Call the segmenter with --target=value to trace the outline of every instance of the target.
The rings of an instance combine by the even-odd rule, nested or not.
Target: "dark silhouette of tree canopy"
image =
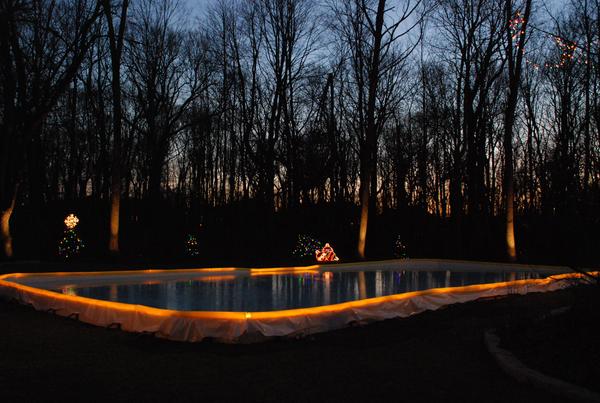
[[[570,0],[557,16],[527,0],[213,0],[193,19],[185,2],[174,0],[7,0],[0,3],[0,230],[4,258],[55,257],[64,215],[76,211],[86,246],[82,259],[117,253],[125,257],[183,257],[186,239],[197,239],[197,259],[274,261],[288,258],[299,234],[310,234],[331,243],[340,259],[393,257],[393,244],[400,238],[412,256],[500,259],[545,262],[569,261],[592,262],[598,258],[600,185],[600,1]]]
[[[43,207],[44,168],[42,163],[45,150],[42,141],[43,127],[59,98],[75,80],[86,53],[95,38],[93,27],[102,12],[99,2],[87,1],[71,2],[67,1],[53,2],[42,0],[29,1],[7,0],[0,7],[0,24],[2,28],[0,43],[2,58],[2,120],[0,125],[2,136],[0,156],[0,210],[2,214],[2,235],[4,254],[10,257],[12,253],[12,239],[9,228],[9,220],[13,211],[20,182],[28,181],[28,201],[38,209]]]

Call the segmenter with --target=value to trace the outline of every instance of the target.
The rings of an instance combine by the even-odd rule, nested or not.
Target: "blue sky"
[[[215,0],[182,0],[183,4],[187,7],[190,12],[190,16],[197,17],[203,14],[206,9],[207,5],[215,2]]]
[[[533,12],[537,14],[537,18],[547,19],[547,11],[549,11],[553,14],[560,14],[560,7],[563,7],[571,1],[569,0],[533,0]],[[194,19],[203,15],[209,5],[216,3],[219,0],[181,0],[182,3],[186,8],[188,12],[188,16]],[[403,0],[388,0],[388,3],[392,4],[403,3]],[[227,2],[232,0],[223,0]]]

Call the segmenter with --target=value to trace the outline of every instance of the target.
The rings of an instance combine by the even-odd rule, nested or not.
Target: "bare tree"
[[[493,119],[494,111],[497,107],[499,88],[498,79],[502,76],[505,60],[501,52],[505,28],[504,7],[494,0],[439,0],[435,16],[436,26],[439,30],[440,39],[444,44],[445,53],[441,57],[447,60],[454,76],[455,96],[454,137],[464,145],[455,147],[454,164],[455,170],[451,178],[451,211],[456,221],[457,237],[465,234],[469,236],[472,250],[478,250],[487,236],[487,231],[483,229],[491,211],[489,195],[490,175],[488,154],[493,155],[494,124]],[[471,228],[465,232],[462,218],[465,211],[469,214]]]
[[[9,224],[15,203],[18,185],[23,179],[23,174],[26,169],[29,175],[29,196],[33,203],[39,203],[37,211],[41,211],[43,167],[41,163],[43,150],[40,138],[43,122],[59,98],[73,81],[90,46],[96,39],[92,28],[102,12],[99,2],[80,0],[67,1],[56,4],[50,1],[38,0],[27,2],[8,0],[0,4],[0,52],[2,56],[2,121],[0,131],[0,189],[1,233],[4,254],[10,258],[13,250]]]
[[[121,175],[121,151],[122,123],[123,117],[121,95],[121,62],[124,44],[125,32],[129,0],[122,0],[118,27],[116,30],[113,21],[113,7],[112,0],[103,0],[104,13],[107,21],[109,42],[110,46],[112,81],[111,80],[113,108],[113,143],[111,173],[110,229],[109,242],[108,249],[111,254],[119,254],[119,220],[122,176]]]
[[[517,257],[514,229],[515,214],[514,209],[514,172],[513,149],[513,131],[518,94],[520,86],[522,66],[525,48],[527,29],[531,11],[531,0],[525,0],[523,15],[518,11],[514,11],[513,0],[506,0],[506,25],[505,29],[506,41],[506,51],[508,74],[508,91],[504,121],[504,189],[506,216],[506,240],[507,256],[510,261],[516,261]]]
[[[421,1],[412,2],[406,1],[398,11],[395,7],[387,8],[385,0],[378,0],[375,10],[371,1],[357,0],[343,5],[334,4],[333,8],[339,19],[337,30],[351,53],[351,62],[356,90],[356,114],[359,145],[360,175],[360,187],[359,194],[361,210],[357,250],[359,257],[365,258],[365,254],[370,205],[376,195],[377,173],[376,175],[379,133],[389,115],[385,102],[377,103],[382,91],[380,86],[381,80],[385,74],[405,61],[414,49],[418,41],[408,42],[403,50],[398,50],[396,46],[399,38],[407,36],[420,23],[421,17],[416,15]],[[391,16],[394,11],[393,20],[386,22],[386,15]]]

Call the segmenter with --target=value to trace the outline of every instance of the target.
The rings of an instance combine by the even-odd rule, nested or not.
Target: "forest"
[[[473,259],[578,265],[598,264],[600,249],[600,0],[278,0],[1,0],[0,5],[0,209],[1,259],[60,259],[57,247],[65,229],[64,218],[73,213],[79,218],[78,235],[85,245],[77,259],[188,260],[195,263],[250,264],[296,263],[304,260],[292,254],[299,235],[330,243],[342,261],[396,257]]]

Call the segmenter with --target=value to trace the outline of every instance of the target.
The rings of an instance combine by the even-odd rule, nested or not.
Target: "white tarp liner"
[[[119,325],[123,330],[133,332],[150,332],[167,339],[193,342],[208,338],[229,342],[246,342],[268,337],[301,335],[322,332],[342,328],[354,322],[367,322],[408,316],[428,310],[434,310],[446,305],[471,301],[481,298],[559,290],[584,280],[580,274],[561,274],[539,279],[520,280],[460,287],[439,288],[367,299],[317,307],[268,312],[233,312],[177,311],[62,294],[35,287],[50,284],[72,282],[76,284],[97,283],[98,276],[103,276],[102,281],[114,281],[117,276],[123,281],[134,281],[140,278],[169,278],[179,272],[197,271],[199,276],[219,273],[246,272],[250,270],[229,268],[225,269],[206,269],[129,272],[22,274],[0,275],[0,297],[16,300],[42,311],[50,311],[62,316],[75,316],[81,321],[100,326]],[[310,266],[313,271],[402,269],[413,270],[418,267],[425,270],[475,270],[479,271],[498,270],[515,271],[532,270],[547,274],[567,271],[561,267],[523,266],[489,263],[446,261],[411,261],[407,260],[340,265]],[[308,268],[289,268],[284,271],[306,270]],[[277,272],[266,268],[265,272]],[[252,274],[260,269],[251,269]]]

